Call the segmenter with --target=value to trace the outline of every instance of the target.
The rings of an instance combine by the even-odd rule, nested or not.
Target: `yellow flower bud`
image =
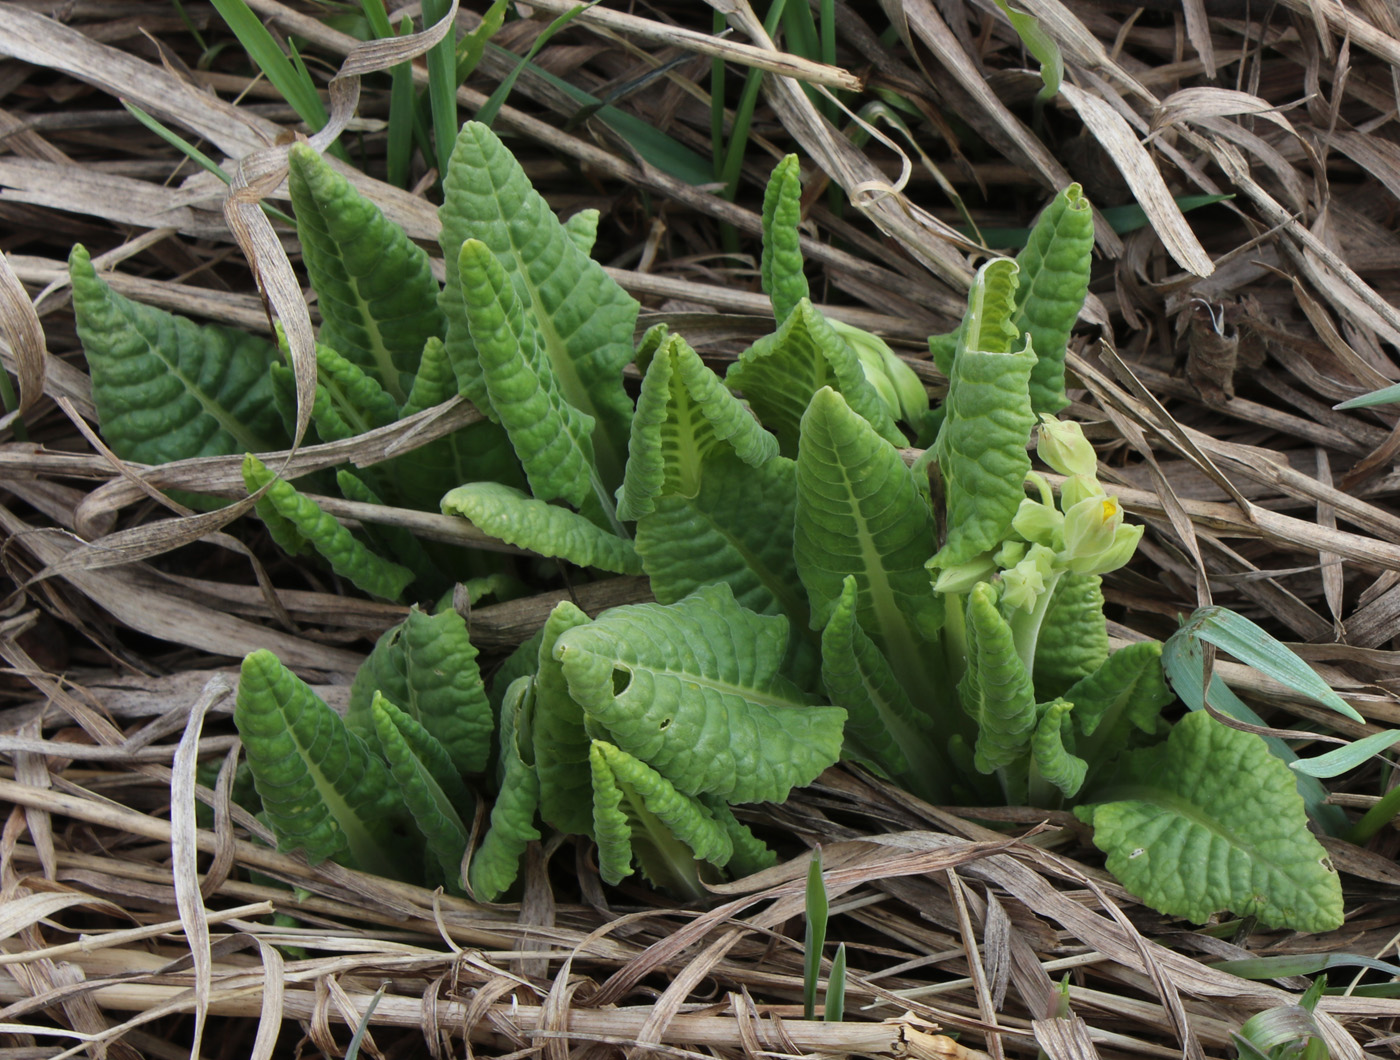
[[[1092,445],[1084,436],[1080,425],[1073,421],[1061,421],[1049,414],[1042,414],[1037,443],[1037,453],[1046,464],[1061,474],[1094,477],[1097,469],[1097,459]]]

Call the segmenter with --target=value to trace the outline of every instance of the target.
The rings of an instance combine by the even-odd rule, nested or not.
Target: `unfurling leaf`
[[[521,758],[518,742],[517,723],[520,714],[529,708],[529,700],[533,694],[531,677],[521,677],[512,682],[505,694],[500,711],[500,747],[503,779],[490,815],[490,828],[480,846],[473,854],[469,871],[471,890],[478,900],[489,902],[496,900],[513,884],[518,874],[520,858],[529,842],[540,839],[541,835],[534,823],[538,807],[539,785],[534,769]]]
[[[966,609],[967,668],[958,689],[964,709],[978,724],[974,763],[980,772],[991,773],[1014,762],[1026,753],[1038,719],[1030,675],[1017,652],[1011,629],[998,610],[993,589],[986,583],[981,583],[968,594]]]

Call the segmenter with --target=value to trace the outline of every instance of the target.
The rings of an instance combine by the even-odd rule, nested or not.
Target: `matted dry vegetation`
[[[1227,942],[1145,910],[1104,873],[1082,827],[1067,813],[935,810],[844,766],[781,806],[749,814],[789,861],[721,889],[709,909],[676,909],[642,886],[603,889],[584,844],[555,839],[531,851],[520,905],[487,907],[268,850],[265,829],[218,791],[195,790],[195,761],[235,754],[229,690],[237,656],[268,646],[335,704],[374,636],[404,610],[347,596],[275,553],[251,519],[176,518],[157,503],[161,487],[241,494],[237,457],[146,468],[124,465],[101,446],[65,290],[67,249],[84,241],[116,290],[157,306],[266,333],[270,321],[222,210],[226,190],[128,117],[116,97],[136,102],[232,165],[297,128],[295,116],[231,44],[202,61],[199,44],[231,40],[208,5],[140,0],[7,0],[0,12],[0,285],[5,365],[17,376],[22,407],[0,438],[0,519],[7,584],[0,650],[9,666],[0,713],[0,1005],[0,1060],[187,1055],[195,1033],[206,1056],[340,1055],[382,983],[363,1048],[370,1055],[656,1055],[1091,1056],[1224,1055],[1248,1015],[1295,999],[1304,980],[1250,982],[1209,966],[1222,958],[1316,952],[1393,956],[1400,926],[1393,829],[1364,849],[1331,843],[1347,891],[1347,926],[1325,938],[1245,930]],[[955,229],[954,188],[983,229],[1024,226],[1056,189],[1079,179],[1099,206],[1139,203],[1152,223],[1122,236],[1101,223],[1093,293],[1071,357],[1076,403],[1127,508],[1151,527],[1136,562],[1106,581],[1118,637],[1166,636],[1179,615],[1213,599],[1259,620],[1309,658],[1368,720],[1356,726],[1221,664],[1283,729],[1305,718],[1349,737],[1400,723],[1394,638],[1400,610],[1399,430],[1393,411],[1333,412],[1332,404],[1398,380],[1400,26],[1385,0],[1189,0],[1145,5],[1023,0],[1064,51],[1068,80],[1040,123],[1030,116],[1039,78],[991,0],[890,1],[899,39],[885,45],[880,5],[839,3],[838,69],[778,53],[746,0],[713,0],[736,32],[710,37],[711,6],[661,1],[587,13],[539,54],[541,65],[598,94],[679,57],[664,75],[616,104],[708,154],[710,51],[768,75],[736,204],[652,169],[548,84],[526,73],[496,124],[557,210],[602,210],[601,257],[653,321],[669,320],[717,364],[768,327],[754,267],[757,193],[774,159],[791,149],[811,167],[808,253],[830,313],[883,333],[912,357],[956,319],[977,252]],[[851,951],[847,1023],[801,1022],[801,909],[806,846],[824,845],[834,933]],[[787,72],[837,87],[892,88],[917,105],[916,144],[855,146],[822,118]],[[380,182],[388,92],[368,79],[347,136],[369,163],[359,186],[434,252],[434,204]],[[1334,1059],[1397,1052],[1400,1000],[1328,995],[1318,1011]],[[476,412],[456,403],[348,442],[300,449],[294,468],[370,463],[463,424]],[[316,4],[248,0],[277,32],[298,34],[317,76],[329,78],[356,42],[316,20]],[[497,654],[528,636],[563,592],[473,611],[472,639]],[[614,579],[574,588],[589,612],[646,596],[642,579]],[[458,97],[467,118],[514,63],[489,56]],[[1338,803],[1364,809],[1390,783],[1375,765],[1347,779]],[[560,4],[549,0],[497,39],[521,54]],[[473,544],[460,520],[401,512],[416,532]],[[1234,196],[1185,218],[1172,197],[1201,192]],[[1068,972],[1072,1020],[1048,1020],[1057,981]],[[814,175],[825,173],[854,204],[837,213]],[[739,231],[741,255],[720,254],[722,223]],[[213,802],[213,828],[197,828],[195,799]]]

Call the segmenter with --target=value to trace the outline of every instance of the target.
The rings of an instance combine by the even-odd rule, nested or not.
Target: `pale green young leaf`
[[[442,514],[462,517],[490,536],[546,557],[562,559],[581,567],[592,567],[623,574],[641,574],[642,565],[632,543],[602,529],[582,515],[532,497],[512,487],[494,482],[477,482],[456,487],[441,499]]]
[[[800,246],[801,198],[800,170],[798,156],[791,154],[784,157],[774,169],[766,187],[762,208],[762,229],[763,233],[760,275],[763,290],[769,294],[777,322],[781,325],[801,301],[810,297],[809,287],[803,271],[803,259]]]
[[[397,704],[411,701],[408,686],[406,657],[402,643],[404,623],[400,622],[386,630],[377,640],[373,648],[357,671],[351,685],[345,717],[347,727],[372,747],[376,743],[375,726],[371,708],[375,694],[380,693]]]
[[[70,259],[74,311],[92,382],[92,394],[105,442],[124,460],[152,465],[196,457],[278,449],[289,442],[273,400],[269,369],[278,355],[270,344],[245,332],[216,326],[199,326],[184,318],[133,302],[114,291],[97,275],[83,246],[74,246]]]
[[[266,527],[272,539],[288,556],[295,557],[306,553],[311,547],[310,543],[294,521],[281,515],[278,510],[266,496],[255,502],[254,510]],[[273,478],[272,473],[260,465],[250,463],[251,457],[246,459],[242,470],[245,487],[251,495]]]
[[[266,818],[276,835],[280,851],[303,850],[314,865],[327,858],[386,876],[405,878],[404,854],[394,836],[394,818],[403,810],[385,766],[318,696],[268,651],[259,649],[244,658],[234,716]]]
[[[1083,758],[1077,757],[1065,743],[1073,739],[1070,715],[1078,706],[1065,699],[1058,699],[1039,708],[1039,717],[1031,741],[1031,759],[1033,767],[1040,778],[1059,789],[1065,796],[1071,798],[1077,794],[1085,780],[1088,764]]]
[[[878,435],[894,446],[907,444],[877,390],[867,379],[857,355],[808,300],[799,301],[774,334],[761,338],[741,354],[726,372],[725,385],[740,392],[764,425],[778,437],[783,455],[795,456],[803,416],[812,398],[824,386],[840,392],[849,406],[872,425]]]
[[[589,738],[584,710],[571,696],[566,676],[554,652],[559,639],[569,631],[590,626],[588,615],[568,601],[561,601],[552,611],[543,628],[538,651],[528,751],[522,744],[522,753],[530,754],[539,780],[541,817],[564,833],[591,835],[593,820],[590,805],[591,778],[589,760]]]
[[[916,709],[888,661],[862,629],[857,614],[858,593],[854,574],[844,579],[842,592],[821,635],[822,681],[832,704],[846,709],[848,716],[846,731],[846,756],[871,762],[888,776],[897,777],[910,768],[911,760],[923,763],[929,756],[924,750],[937,739],[930,716]]]
[[[542,501],[564,498],[577,507],[582,504],[598,475],[593,465],[593,418],[569,403],[562,393],[533,323],[528,319],[511,280],[485,243],[472,238],[463,243],[457,268],[465,309],[491,407],[506,431],[523,466],[534,496]]]
[[[600,213],[597,209],[590,208],[578,211],[563,222],[564,230],[573,244],[585,255],[590,255],[597,238]]]
[[[343,526],[287,482],[274,479],[273,473],[250,453],[245,455],[243,476],[250,493],[271,482],[263,499],[275,513],[285,535],[287,523],[328,562],[333,570],[365,592],[389,600],[397,600],[414,577],[412,572],[371,552]]]
[[[468,831],[462,820],[461,813],[470,814],[475,801],[458,776],[446,750],[430,733],[381,694],[376,693],[371,708],[379,747],[387,762],[393,782],[426,842],[429,855],[435,860],[449,891],[460,892],[462,859],[468,842]]]
[[[1108,657],[1109,645],[1100,576],[1066,573],[1059,578],[1040,628],[1033,663],[1033,675],[1037,701],[1046,702],[1064,695],[1079,704],[1067,691],[1075,682],[1097,670]]]
[[[1034,16],[1011,7],[1007,0],[996,0],[997,4],[1008,19],[1026,48],[1041,65],[1041,75],[1043,86],[1037,97],[1037,103],[1043,103],[1053,98],[1058,91],[1064,75],[1064,60],[1057,43],[1041,26],[1039,20]]]
[[[1090,794],[1099,801],[1075,812],[1094,827],[1094,843],[1108,854],[1107,868],[1133,893],[1158,910],[1202,924],[1221,909],[1256,918],[1265,926],[1321,933],[1341,926],[1343,915],[1340,882],[1322,845],[1311,835],[1292,772],[1268,751],[1261,737],[1222,725],[1203,712],[1194,712],[1175,724],[1166,743],[1125,755],[1114,782]]]
[[[634,352],[634,366],[644,377],[650,366],[651,359],[670,337],[670,326],[664,321],[651,325],[637,342]]]
[[[467,122],[458,136],[444,185],[441,241],[448,274],[440,302],[448,321],[446,345],[464,394],[487,412],[486,392],[463,302],[458,267],[461,245],[470,238],[484,242],[511,280],[519,301],[524,305],[565,401],[598,422],[593,443],[603,480],[611,489],[621,481],[632,407],[622,383],[622,368],[630,361],[638,304],[578,248],[502,142],[481,123]]]
[[[809,783],[839,756],[845,711],[813,704],[777,672],[786,650],[787,624],[784,618],[758,615],[740,608],[726,584],[704,588],[675,605],[640,604],[612,608],[590,624],[562,634],[552,652],[561,665],[571,698],[582,706],[591,724],[598,726],[622,749],[652,766],[685,794],[711,793],[733,802],[784,801],[793,787]]]
[[[322,317],[319,341],[372,374],[397,403],[402,401],[425,341],[444,332],[446,323],[437,304],[438,285],[431,272],[427,254],[307,144],[294,144],[289,151],[289,189],[305,263]]]
[[[976,722],[975,764],[978,771],[988,774],[1012,764],[1027,752],[1038,721],[1031,679],[1016,649],[1012,630],[997,608],[994,591],[988,583],[980,583],[967,595],[965,625],[967,648],[967,668],[958,689],[963,708]]]
[[[634,856],[645,877],[654,885],[681,896],[696,898],[705,895],[697,860],[722,868],[733,854],[733,843],[725,829],[696,798],[678,792],[675,787],[655,770],[606,741],[595,740],[590,743],[594,835],[598,844],[600,876],[612,885],[631,874]]]
[[[490,814],[490,827],[480,846],[473,853],[468,875],[472,893],[479,901],[494,902],[513,884],[518,874],[520,858],[529,842],[541,839],[541,834],[535,825],[539,796],[539,784],[533,767],[525,762],[520,755],[516,729],[517,719],[533,694],[533,679],[527,676],[515,679],[506,691],[500,711],[500,749],[503,779]]]
[[[1050,203],[1037,219],[1028,242],[1015,259],[1021,269],[1011,321],[1018,334],[1029,333],[1036,360],[1029,382],[1029,393],[1033,412],[1057,412],[1068,404],[1064,384],[1065,353],[1070,333],[1084,304],[1089,282],[1094,235],[1093,212],[1079,185],[1071,184]]]
[[[934,594],[924,565],[934,542],[933,517],[897,450],[883,439],[832,390],[826,387],[816,394],[801,423],[801,442],[797,465],[797,506],[793,547],[798,570],[809,597],[813,628],[824,627],[841,596],[846,577],[856,577],[858,613],[861,626],[899,667],[898,655],[922,656],[943,621],[942,598]]]
[[[679,335],[668,337],[649,359],[632,423],[628,462],[618,506],[619,519],[637,519],[654,511],[656,497],[666,495],[693,499],[701,488],[701,467],[707,456],[721,446],[730,447],[743,462],[756,468],[777,454],[778,444]]]
[[[999,546],[1024,497],[1024,479],[1031,466],[1026,448],[1034,420],[1026,386],[1036,358],[1030,345],[1013,353],[1015,337],[1009,318],[1017,271],[1015,264],[1004,259],[983,265],[971,289],[964,332],[952,365],[943,425],[938,440],[938,458],[945,488],[948,536],[931,563],[941,569],[953,566]]]

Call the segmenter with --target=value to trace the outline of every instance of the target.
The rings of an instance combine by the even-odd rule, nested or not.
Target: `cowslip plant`
[[[681,337],[657,326],[632,345],[638,306],[589,257],[597,216],[560,223],[489,129],[465,125],[444,181],[442,248],[448,283],[439,291],[424,255],[305,146],[292,149],[292,195],[307,265],[322,307],[314,429],[322,440],[345,438],[463,394],[488,418],[393,463],[336,475],[336,487],[353,499],[436,506],[513,545],[583,570],[646,574],[656,603],[615,608],[593,619],[566,602],[500,672],[488,700],[460,617],[414,613],[381,641],[362,669],[343,723],[263,652],[248,658],[237,717],[267,818],[284,846],[386,872],[420,860],[425,878],[457,887],[466,841],[463,776],[480,776],[494,745],[496,801],[464,882],[482,899],[506,894],[541,825],[594,840],[602,878],[616,883],[637,868],[656,885],[693,897],[722,872],[750,872],[775,856],[734,818],[733,805],[782,800],[844,755],[930,800],[1070,807],[1093,826],[1113,872],[1158,909],[1200,921],[1222,909],[1310,931],[1335,926],[1342,912],[1337,878],[1309,830],[1294,774],[1259,737],[1224,727],[1200,710],[1171,726],[1160,644],[1144,641],[1110,654],[1100,577],[1128,562],[1141,535],[1098,481],[1095,452],[1073,424],[1063,422],[1065,345],[1086,293],[1093,221],[1077,185],[1046,207],[1019,258],[989,261],[977,273],[960,327],[929,342],[950,388],[937,410],[908,366],[875,336],[830,320],[812,304],[797,237],[801,192],[796,158],[780,162],[765,196],[762,277],[777,323],[719,377]],[[108,290],[74,251],[75,301],[107,440],[124,459],[151,460],[269,448],[284,441],[291,380],[272,346],[136,306]],[[334,571],[373,595],[431,594],[467,573],[475,586],[510,584],[501,570],[401,535],[356,538],[249,455],[244,477],[275,540],[292,554],[318,552]],[[643,376],[635,403],[621,381],[629,361]],[[902,455],[913,435],[929,444],[911,468]],[[1064,478],[1056,490],[1027,453],[1033,441],[1041,463]],[[179,445],[152,447],[176,427]]]

